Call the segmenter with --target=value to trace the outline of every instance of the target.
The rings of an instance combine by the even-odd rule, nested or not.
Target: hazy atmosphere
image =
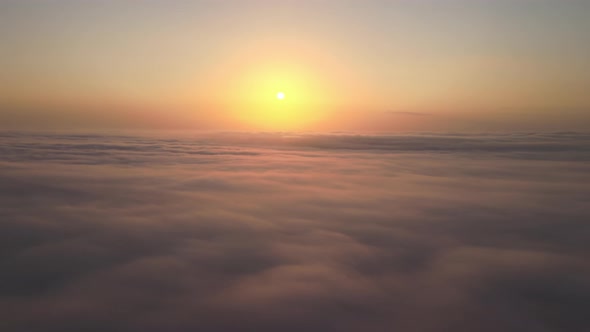
[[[590,332],[590,93],[590,1],[551,0],[229,1],[0,0],[0,331],[5,332],[390,332]]]
[[[590,97],[585,88],[590,86],[590,44],[586,35],[590,28],[590,2],[583,0],[449,0],[331,1],[327,0],[145,1],[77,1],[73,0],[21,1],[0,1],[0,38],[3,44],[0,85],[0,123],[5,127],[50,128],[110,128],[260,130],[361,130],[365,131],[466,130],[586,130],[590,121]],[[281,90],[288,97],[279,103],[272,97]]]

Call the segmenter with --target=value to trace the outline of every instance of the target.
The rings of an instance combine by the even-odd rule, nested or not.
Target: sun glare
[[[223,106],[228,110],[231,117],[241,126],[249,130],[280,131],[312,130],[323,122],[328,115],[336,108],[335,104],[342,104],[345,98],[334,92],[341,88],[342,80],[331,80],[339,76],[332,71],[325,73],[314,64],[308,64],[303,60],[264,61],[264,59],[256,59],[251,62],[237,63],[233,69],[227,72],[227,76],[220,76],[220,81],[223,85],[215,90],[221,95],[214,97],[223,102]]]

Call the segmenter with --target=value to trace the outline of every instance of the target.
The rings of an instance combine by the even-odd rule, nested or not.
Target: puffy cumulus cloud
[[[84,134],[40,134],[5,132],[0,137],[0,324],[2,332],[109,331],[175,332],[196,331],[531,331],[589,331],[586,311],[590,298],[590,214],[588,208],[590,201],[590,136],[576,133],[474,134],[418,134],[393,136],[338,134],[259,134],[231,133],[154,138],[146,135]]]

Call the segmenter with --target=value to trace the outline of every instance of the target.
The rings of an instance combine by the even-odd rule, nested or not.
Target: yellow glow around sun
[[[247,128],[254,128],[260,130],[278,131],[285,130],[303,130],[308,129],[318,122],[325,113],[329,95],[326,88],[328,85],[318,80],[312,72],[300,65],[275,63],[256,66],[250,66],[243,72],[238,74],[237,78],[230,87],[230,102],[229,106],[234,118]]]
[[[207,112],[208,117],[199,120],[204,122],[211,118],[211,123],[218,123],[224,127],[250,131],[310,131],[321,130],[356,121],[354,116],[364,119],[359,110],[368,109],[385,109],[390,106],[381,102],[380,96],[372,84],[368,84],[364,73],[359,73],[354,70],[354,62],[347,61],[345,57],[325,52],[326,41],[314,43],[312,38],[302,43],[274,43],[246,41],[236,51],[221,58],[218,66],[213,66],[198,78],[199,85],[187,85],[186,93],[188,102]]]

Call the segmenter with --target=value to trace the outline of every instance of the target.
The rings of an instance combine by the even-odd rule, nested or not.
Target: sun
[[[316,77],[315,72],[303,65],[295,62],[291,63],[274,63],[270,61],[267,63],[253,64],[237,71],[241,74],[225,79],[229,84],[219,88],[218,93],[225,93],[229,95],[219,95],[218,99],[224,101],[222,105],[231,115],[239,125],[252,130],[275,131],[294,130],[308,130],[322,120],[325,114],[331,110],[329,102],[333,99],[328,83]]]

